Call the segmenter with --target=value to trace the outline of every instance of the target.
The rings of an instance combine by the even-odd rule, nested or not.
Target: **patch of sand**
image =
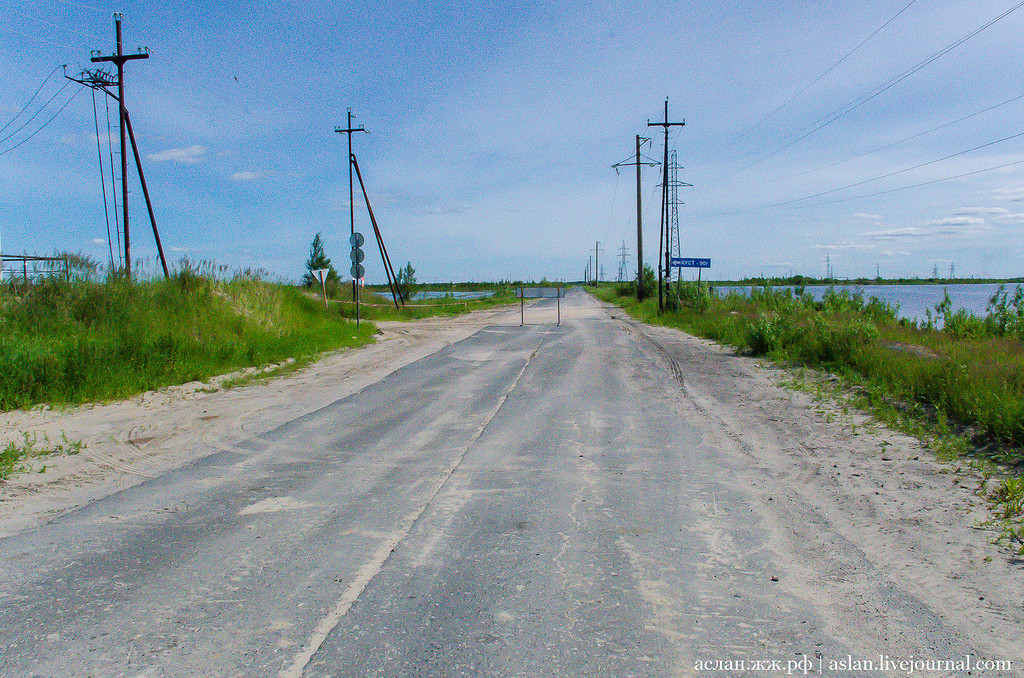
[[[22,441],[24,434],[56,444],[65,436],[69,441],[83,441],[84,447],[78,455],[39,457],[31,462],[32,469],[0,482],[0,538],[32,528],[95,500],[158,476],[218,449],[228,449],[236,443],[269,430],[361,390],[394,371],[491,325],[519,325],[519,308],[506,307],[474,312],[452,318],[434,318],[410,322],[378,322],[378,341],[362,348],[332,353],[307,368],[288,375],[227,390],[219,389],[218,384],[253,370],[224,375],[207,383],[195,382],[145,393],[123,401],[63,408],[42,407],[0,414],[0,445]]]

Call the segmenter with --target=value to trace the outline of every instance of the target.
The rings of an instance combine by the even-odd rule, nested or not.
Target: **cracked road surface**
[[[555,299],[527,308],[526,324],[493,325],[394,372],[352,395],[161,476],[92,503],[47,524],[0,540],[0,674],[7,676],[587,676],[784,675],[786,670],[834,675],[903,675],[883,667],[844,671],[828,663],[841,658],[913,657],[1019,663],[972,675],[1021,675],[1019,609],[961,609],[957,591],[938,593],[914,577],[936,565],[921,559],[894,573],[902,545],[856,535],[871,529],[823,479],[828,463],[789,462],[815,450],[790,443],[787,432],[743,421],[754,410],[730,406],[730,355],[625,321],[578,289],[562,301],[562,325],[555,325]],[[1014,589],[990,595],[1019,601],[1019,577]],[[928,475],[908,460],[904,472]]]

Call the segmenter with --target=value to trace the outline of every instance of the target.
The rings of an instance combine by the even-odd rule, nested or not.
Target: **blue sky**
[[[4,253],[81,251],[104,263],[109,260],[90,91],[81,91],[47,126],[26,141],[78,89],[54,73],[22,115],[17,114],[56,65],[67,63],[70,75],[89,65],[90,50],[113,51],[113,11],[123,12],[126,50],[148,45],[151,57],[127,64],[128,102],[168,259],[210,260],[234,268],[261,267],[284,279],[298,279],[317,231],[339,270],[347,269],[348,199],[345,138],[333,132],[350,108],[371,134],[354,136],[354,144],[393,263],[412,262],[421,281],[579,278],[598,240],[605,277],[615,279],[623,241],[635,271],[635,183],[630,167],[617,174],[610,165],[630,159],[636,133],[655,137],[645,156],[661,159],[664,138],[646,122],[661,118],[667,96],[671,118],[687,122],[669,136],[691,188],[680,189],[682,255],[713,258],[712,278],[798,273],[824,275],[827,258],[838,276],[926,276],[936,268],[962,276],[1018,276],[1024,268],[1024,135],[1024,92],[1024,9],[1013,0],[936,1],[686,2],[247,3],[8,0],[0,9],[0,126],[13,121],[0,140],[0,233]],[[645,261],[655,263],[660,193],[658,170],[644,169]],[[155,250],[141,191],[131,184],[133,255],[155,265]],[[370,251],[368,279],[383,280],[378,254]],[[366,212],[357,198],[357,230],[371,234]],[[55,94],[53,101],[19,132],[13,132]]]

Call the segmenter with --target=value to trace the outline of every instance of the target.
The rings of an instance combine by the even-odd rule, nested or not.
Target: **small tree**
[[[406,266],[398,271],[396,275],[396,283],[402,295],[406,300],[410,299],[415,290],[415,285],[417,281],[415,275],[415,271],[410,261]]]
[[[331,261],[325,254],[321,233],[318,232],[311,244],[309,258],[306,263],[307,272],[302,279],[302,285],[309,288],[320,283],[313,270],[328,269],[328,273],[325,280],[325,285],[329,291],[335,290],[340,279],[338,273],[331,264]]]

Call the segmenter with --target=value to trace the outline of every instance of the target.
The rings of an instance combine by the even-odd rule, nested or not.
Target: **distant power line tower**
[[[680,169],[682,169],[677,160],[677,151],[672,150],[668,167],[668,198],[669,220],[669,257],[682,257],[679,228],[679,206],[683,204],[678,195],[678,187],[691,187],[692,185],[679,180],[678,175]],[[668,277],[671,282],[671,274],[669,273]]]
[[[629,271],[627,262],[629,257],[628,251],[625,243],[623,240],[619,253],[619,260],[620,258],[617,280],[619,282],[626,281],[629,275]]]

